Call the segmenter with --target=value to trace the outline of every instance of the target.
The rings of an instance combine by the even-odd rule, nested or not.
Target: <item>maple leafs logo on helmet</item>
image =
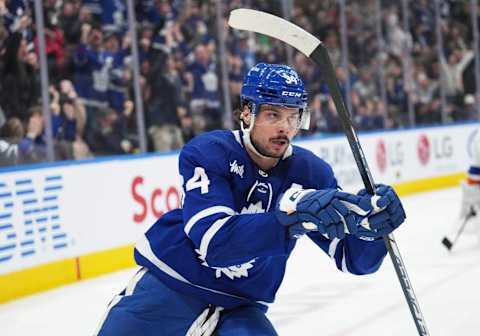
[[[284,71],[280,72],[279,71],[279,75],[284,78],[285,78],[287,84],[298,84],[299,79],[297,74],[296,73],[294,74],[288,73]]]

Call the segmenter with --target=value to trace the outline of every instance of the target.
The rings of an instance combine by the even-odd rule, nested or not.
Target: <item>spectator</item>
[[[38,74],[34,69],[27,61],[28,52],[27,51],[27,42],[20,33],[13,33],[7,38],[5,53],[3,57],[4,64],[0,78],[0,105],[4,111],[7,118],[14,117],[19,117],[22,121],[28,119],[27,110],[39,100],[39,85]]]
[[[463,72],[473,58],[474,56],[473,51],[469,50],[462,51],[458,49],[454,49],[448,57],[447,63],[443,57],[440,58],[440,62],[444,76],[441,78],[445,81],[442,84],[445,89],[447,97],[450,101],[461,105],[464,91],[463,80]]]
[[[68,45],[74,45],[79,43],[81,35],[81,28],[84,23],[92,24],[92,17],[90,12],[87,7],[81,6],[79,1],[68,0],[63,2],[63,7],[59,19],[60,23],[59,23],[64,35],[65,41]]]
[[[64,80],[60,82],[60,92],[61,96],[60,103],[62,113],[66,119],[74,121],[75,125],[74,137],[70,136],[66,141],[71,141],[71,150],[74,159],[83,159],[93,157],[88,146],[83,139],[84,132],[86,121],[86,112],[85,107],[75,91],[72,83],[68,80]]]
[[[343,128],[336,109],[333,99],[329,95],[328,100],[327,107],[325,110],[325,114],[324,114],[327,126],[327,130],[330,132],[342,132]]]
[[[20,161],[18,149],[18,145],[22,139],[24,135],[24,130],[21,120],[15,117],[12,117],[4,123],[0,129],[0,166],[14,165],[19,163]]]
[[[383,103],[378,99],[368,99],[361,103],[357,112],[356,121],[359,130],[363,130],[365,131],[370,130],[383,129],[385,126],[385,119],[384,115],[385,113]]]
[[[166,69],[160,68],[154,69],[148,79],[150,93],[150,98],[147,102],[147,117],[148,133],[152,142],[153,149],[156,151],[163,151],[177,149],[183,146],[183,139],[181,131],[179,118],[181,114],[186,114],[182,111],[180,93],[178,89],[179,81],[178,74],[176,73],[174,60],[170,57],[168,60]]]
[[[440,121],[440,101],[438,97],[438,84],[432,81],[427,76],[424,71],[418,73],[414,82],[414,86],[413,91],[414,93],[412,98],[415,106],[416,121],[420,124],[427,124]]]
[[[94,152],[95,155],[107,155],[132,153],[134,149],[132,142],[128,138],[128,134],[126,120],[124,115],[108,107],[99,109],[93,126],[94,128],[87,135],[87,143]]]
[[[118,111],[122,111],[128,94],[128,89],[132,79],[132,76],[130,67],[126,65],[130,55],[130,38],[128,34],[123,37],[122,43],[120,46],[120,35],[113,33],[106,36],[105,41],[105,50],[109,52],[113,55],[113,61],[110,69],[108,89],[108,103],[110,107]]]
[[[56,23],[57,19],[52,10],[44,10],[45,47],[45,50],[47,58],[48,67],[48,71],[52,80],[56,82],[63,76],[63,72],[66,60],[65,61],[64,40],[63,32],[61,29]],[[35,48],[35,52],[39,54],[38,36],[36,36],[34,40]]]
[[[358,95],[359,99],[365,101],[369,99],[373,99],[374,97],[378,97],[376,86],[376,82],[371,73],[369,69],[365,68],[359,70],[359,78],[355,83],[352,88],[353,92]]]
[[[108,92],[110,81],[111,70],[114,60],[114,54],[104,48],[104,34],[100,27],[96,25],[92,26],[86,23],[82,27],[81,42],[76,51],[75,60],[76,67],[75,82],[75,87],[78,94],[82,99],[87,111],[87,133],[93,127],[92,123],[95,119],[95,115],[99,108],[108,107]]]
[[[41,106],[34,106],[29,109],[29,116],[27,124],[26,133],[24,137],[19,144],[19,154],[23,162],[27,163],[40,162],[45,160],[47,156],[46,151],[46,147],[44,137],[44,120]]]
[[[203,131],[221,127],[220,101],[218,77],[216,71],[216,65],[212,58],[210,50],[204,45],[200,45],[195,48],[195,61],[189,66],[186,74],[187,84],[187,89],[191,96],[190,107],[193,119],[194,127],[196,134],[203,132]]]
[[[323,132],[328,132],[327,118],[325,116],[325,111],[324,102],[326,99],[325,95],[317,94],[313,100],[312,107],[310,111],[311,115],[310,116],[310,129],[312,133]]]
[[[114,33],[124,33],[127,29],[127,6],[126,1],[116,0],[102,0],[101,3],[101,16],[102,28],[105,32]]]

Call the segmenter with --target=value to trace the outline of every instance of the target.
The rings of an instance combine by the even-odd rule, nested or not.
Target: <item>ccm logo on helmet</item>
[[[303,95],[300,93],[296,92],[282,91],[282,96],[295,97],[300,97]]]

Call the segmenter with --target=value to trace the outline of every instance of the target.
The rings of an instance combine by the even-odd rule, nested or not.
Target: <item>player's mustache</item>
[[[277,141],[282,140],[286,142],[288,144],[290,141],[288,137],[284,136],[276,136],[278,137],[270,138],[270,141]]]

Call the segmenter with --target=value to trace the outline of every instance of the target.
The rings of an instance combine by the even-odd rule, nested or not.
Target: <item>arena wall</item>
[[[151,154],[115,157],[78,162],[64,162],[5,168],[0,170],[0,303],[40,291],[133,266],[133,245],[136,239],[163,213],[180,205],[181,185],[177,167],[178,152],[164,154]],[[400,196],[442,188],[456,186],[464,177],[469,162],[471,142],[479,124],[472,123],[458,125],[366,133],[359,137],[375,181],[394,185]],[[341,185],[345,190],[354,191],[363,186],[345,136],[316,136],[299,140],[295,144],[308,148],[331,164]]]

